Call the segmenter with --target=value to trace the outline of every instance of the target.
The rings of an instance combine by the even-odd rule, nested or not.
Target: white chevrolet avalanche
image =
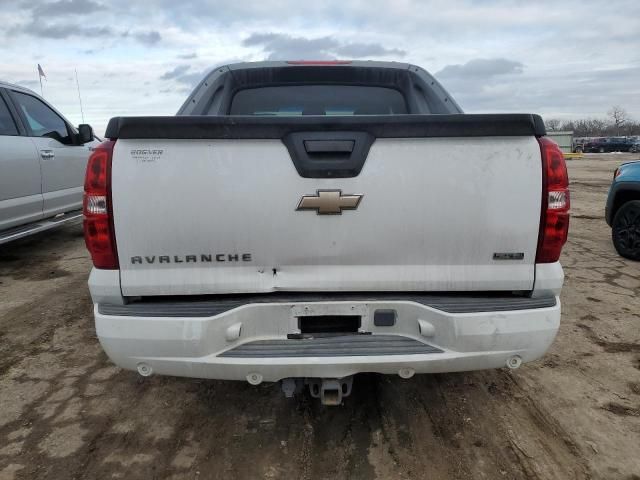
[[[465,114],[438,82],[423,69],[405,63],[354,62],[268,62],[231,65],[214,69],[190,95],[176,117],[118,117],[111,120],[103,143],[90,158],[85,183],[85,237],[95,266],[89,279],[99,341],[114,363],[145,376],[155,374],[247,381],[252,384],[280,381],[287,396],[306,386],[325,404],[337,404],[350,393],[353,374],[375,372],[409,378],[416,374],[519,366],[542,356],[552,343],[559,327],[563,271],[558,261],[568,230],[569,191],[566,168],[560,148],[546,137],[540,116],[528,114]]]

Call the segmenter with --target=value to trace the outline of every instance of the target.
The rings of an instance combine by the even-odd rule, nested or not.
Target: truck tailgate
[[[540,149],[535,136],[515,136],[403,138],[376,138],[359,174],[350,178],[303,178],[296,169],[289,152],[280,139],[120,139],[116,141],[112,170],[112,199],[123,295],[178,295],[286,291],[449,291],[530,290],[533,286],[542,189]],[[340,190],[342,195],[362,195],[356,208],[332,215],[319,215],[316,210],[297,210],[303,196],[313,197],[322,191]]]

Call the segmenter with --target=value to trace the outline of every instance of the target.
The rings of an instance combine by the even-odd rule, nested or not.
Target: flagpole
[[[38,74],[40,86],[41,92],[41,96],[44,97],[43,93],[42,80],[42,76],[40,75],[40,71],[38,68]]]
[[[85,123],[83,111],[82,101],[81,97],[79,84],[78,77],[77,68],[73,70],[75,70],[75,74],[77,87],[78,94],[80,107],[82,120],[82,123]]]

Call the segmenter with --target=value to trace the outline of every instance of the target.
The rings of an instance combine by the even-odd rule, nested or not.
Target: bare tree
[[[621,107],[615,104],[607,113],[612,120],[616,131],[616,135],[620,135],[620,129],[628,122],[629,118],[628,113]]]
[[[550,118],[552,119],[545,120],[545,126],[547,130],[552,131],[557,131],[560,129],[561,121],[558,119]]]
[[[587,119],[587,123],[589,130],[593,132],[593,134],[598,136],[602,136],[606,135],[607,125],[606,120],[594,118],[592,119]]]
[[[554,119],[545,120],[545,125],[548,131],[573,131],[575,137],[599,137],[625,135],[632,136],[640,136],[640,122],[636,121],[623,110],[625,114],[623,123],[618,122],[618,125],[613,121],[603,118],[580,118],[559,122],[558,125]]]

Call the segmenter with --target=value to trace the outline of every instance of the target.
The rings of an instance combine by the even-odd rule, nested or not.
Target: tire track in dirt
[[[413,465],[411,471],[428,473],[435,478],[589,478],[586,467],[568,434],[542,414],[536,404],[516,386],[509,373],[498,371],[424,376],[405,383],[397,378],[389,380],[398,390],[391,397],[404,400],[393,403],[389,414],[397,425],[404,417],[411,427],[409,431],[410,441],[397,442],[394,446],[404,465]]]
[[[55,332],[61,325],[75,322],[78,316],[85,316],[91,312],[90,300],[86,285],[86,277],[75,278],[69,277],[59,288],[51,292],[46,298],[36,298],[25,304],[17,307],[4,314],[0,323],[0,335],[3,340],[0,346],[0,375],[25,356],[36,354],[49,347],[47,345],[53,337]],[[65,302],[60,301],[63,297]]]

